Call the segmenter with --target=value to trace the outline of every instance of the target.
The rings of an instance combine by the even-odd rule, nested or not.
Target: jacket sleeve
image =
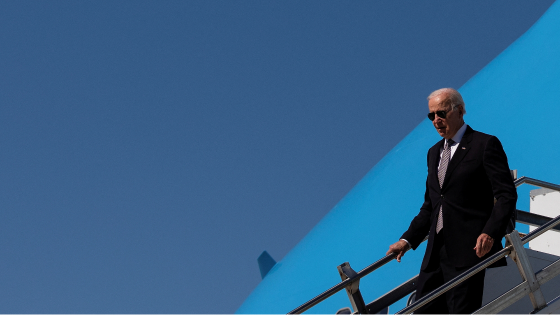
[[[484,227],[482,232],[487,234],[496,240],[500,240],[505,234],[508,222],[516,208],[517,192],[512,179],[506,155],[500,142],[497,138],[493,136],[488,141],[484,150],[483,163],[486,173],[491,184],[494,196],[497,200],[494,205],[491,215]]]
[[[430,220],[432,212],[432,204],[431,200],[429,196],[428,179],[427,177],[426,182],[426,189],[424,198],[424,202],[420,209],[420,212],[413,219],[408,229],[401,237],[401,239],[406,239],[414,250],[417,248],[428,233],[430,229]],[[429,153],[428,151],[428,164],[429,162]]]

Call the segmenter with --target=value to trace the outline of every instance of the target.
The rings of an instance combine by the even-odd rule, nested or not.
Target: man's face
[[[430,99],[429,104],[429,112],[434,113],[437,111],[448,111],[445,119],[435,115],[435,119],[432,122],[437,131],[440,135],[446,139],[451,139],[461,127],[463,124],[463,109],[461,105],[457,106],[453,111],[452,109],[451,102],[447,100],[447,94],[441,94]]]

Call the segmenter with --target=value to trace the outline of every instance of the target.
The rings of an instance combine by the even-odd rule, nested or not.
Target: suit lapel
[[[445,176],[443,185],[445,186],[447,182],[453,171],[466,155],[470,149],[470,142],[472,138],[473,133],[473,129],[468,125],[467,128],[454,154],[449,163]]]
[[[434,150],[430,157],[430,169],[434,170],[430,174],[432,177],[432,182],[437,184],[436,185],[439,190],[438,168],[440,159],[440,153],[442,148],[444,144],[444,139],[442,139],[442,140],[438,142],[434,148]]]

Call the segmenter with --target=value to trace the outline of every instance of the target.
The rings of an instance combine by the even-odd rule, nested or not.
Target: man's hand
[[[396,259],[399,263],[401,261],[401,257],[405,255],[406,250],[409,248],[409,244],[405,241],[403,240],[399,240],[399,241],[391,245],[390,245],[389,249],[386,254],[387,256],[391,253],[396,253],[397,255]]]
[[[476,250],[476,255],[480,258],[487,254],[491,249],[493,245],[494,241],[492,237],[491,237],[485,233],[483,233],[478,237],[476,245],[474,248],[475,252]]]

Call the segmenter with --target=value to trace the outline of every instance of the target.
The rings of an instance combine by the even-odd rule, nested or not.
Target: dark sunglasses
[[[441,111],[431,112],[427,114],[428,118],[432,121],[434,120],[436,115],[441,118],[444,119],[446,118],[448,112],[453,111],[455,108],[455,106],[453,106],[452,109],[445,111]]]
[[[441,118],[444,119],[446,118],[447,114],[450,111],[437,111],[435,112],[431,112],[427,114],[428,117],[430,121],[432,121],[434,120],[436,115]]]

